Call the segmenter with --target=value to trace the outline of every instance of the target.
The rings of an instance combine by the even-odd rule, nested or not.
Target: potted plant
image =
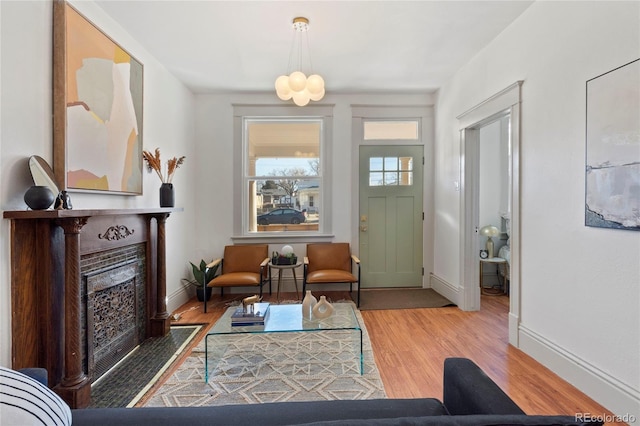
[[[183,281],[196,287],[196,294],[199,301],[204,302],[206,293],[206,301],[210,299],[212,291],[212,287],[208,287],[205,285],[215,277],[219,266],[219,262],[210,267],[207,267],[207,263],[202,259],[198,267],[190,261],[192,267],[192,271],[194,278],[193,280],[187,279],[183,279]]]
[[[295,265],[297,262],[297,256],[293,253],[288,253],[284,254],[276,252],[273,252],[271,261],[273,265]]]

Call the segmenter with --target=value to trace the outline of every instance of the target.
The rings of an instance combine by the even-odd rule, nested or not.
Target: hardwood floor
[[[442,397],[442,371],[444,359],[448,357],[465,357],[474,360],[527,414],[564,414],[589,413],[593,415],[612,414],[603,407],[524,353],[508,344],[508,298],[504,296],[482,296],[482,310],[475,312],[465,312],[455,307],[397,310],[361,311],[369,334],[376,362],[389,398]],[[194,299],[175,311],[181,318],[173,324],[201,323],[212,324],[222,315],[229,301],[242,299],[243,295],[227,295],[224,300],[214,295],[208,306],[208,313],[203,313],[202,303]],[[347,292],[326,293],[329,300],[349,299]],[[281,294],[281,299],[295,299],[295,293]],[[275,300],[275,294],[270,298]]]

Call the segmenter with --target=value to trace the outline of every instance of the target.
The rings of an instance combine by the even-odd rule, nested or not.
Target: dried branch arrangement
[[[183,164],[186,157],[184,156],[178,158],[174,157],[167,161],[167,167],[166,180],[163,171],[163,166],[161,161],[159,148],[156,148],[154,154],[150,151],[143,151],[143,157],[149,170],[154,170],[160,178],[162,183],[171,183],[176,169],[180,167]]]

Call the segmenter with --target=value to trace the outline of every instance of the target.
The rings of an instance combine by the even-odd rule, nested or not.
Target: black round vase
[[[174,207],[175,204],[174,199],[174,189],[172,183],[162,183],[160,190],[160,207]]]
[[[54,202],[55,196],[51,190],[46,186],[40,186],[34,185],[29,188],[26,192],[24,196],[24,200],[28,207],[34,210],[44,210],[49,208],[52,204]]]

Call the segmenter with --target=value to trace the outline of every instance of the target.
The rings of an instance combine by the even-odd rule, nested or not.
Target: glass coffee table
[[[231,326],[231,316],[237,307],[230,307],[214,325],[205,337],[205,382],[208,382],[209,374],[209,339],[214,339],[221,336],[249,334],[274,333],[304,332],[335,331],[353,330],[359,339],[359,353],[360,375],[364,374],[364,367],[362,330],[358,322],[353,305],[349,303],[333,303],[334,312],[329,318],[318,320],[314,319],[308,320],[302,318],[302,304],[270,305],[269,312],[264,325],[238,326]]]

